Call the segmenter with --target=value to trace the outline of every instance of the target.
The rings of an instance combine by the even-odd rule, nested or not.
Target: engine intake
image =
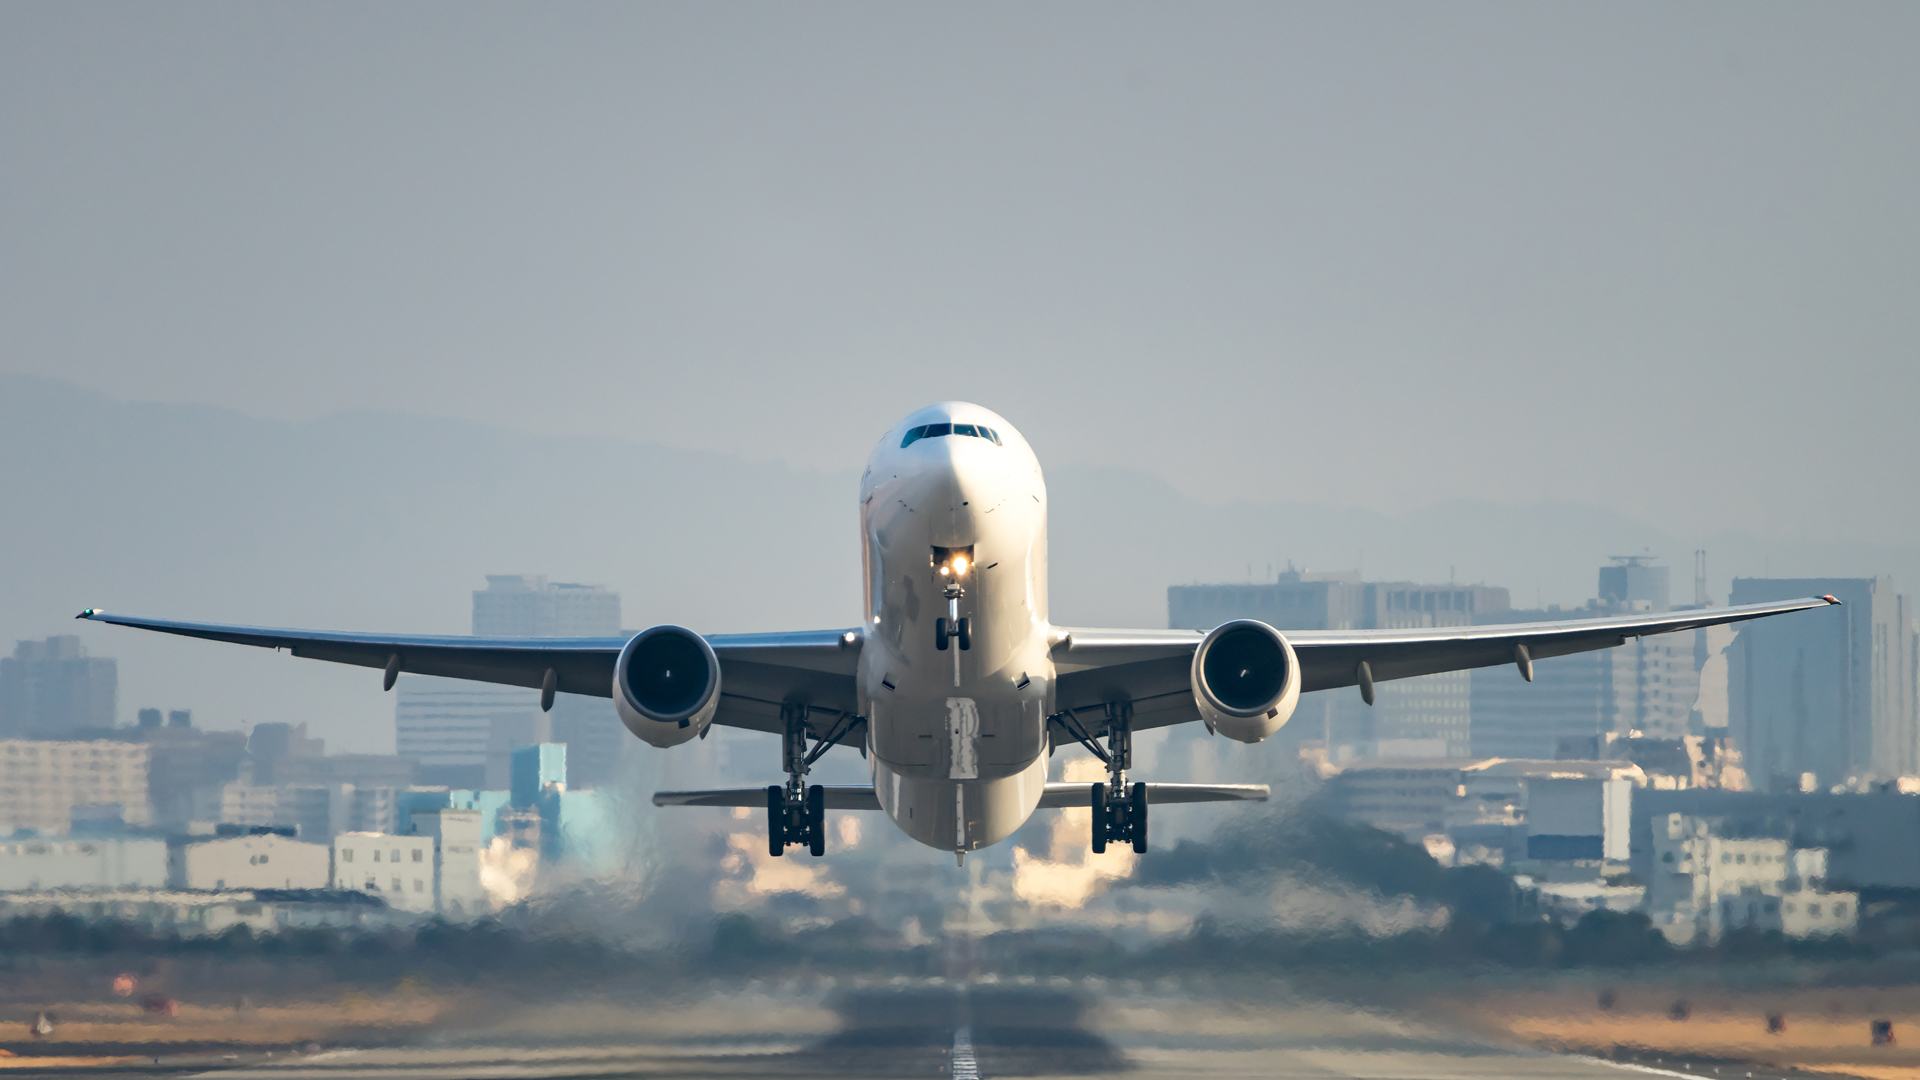
[[[1191,683],[1196,705],[1211,730],[1246,743],[1258,742],[1283,728],[1297,704],[1300,692],[1300,677],[1296,655],[1289,642],[1273,627],[1255,620],[1238,620],[1217,626],[1201,642],[1192,660]]]
[[[623,648],[617,660],[612,694],[619,717],[631,732],[651,745],[663,748],[683,743],[699,736],[712,720],[720,698],[721,672],[717,657],[703,637],[680,626],[665,625],[649,628],[634,636]]]

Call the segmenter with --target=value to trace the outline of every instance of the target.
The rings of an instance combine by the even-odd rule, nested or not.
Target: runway
[[[956,986],[934,980],[912,984],[820,989],[750,988],[667,1005],[596,999],[525,1006],[403,1046],[331,1047],[297,1055],[167,1059],[78,1070],[92,1076],[204,1076],[232,1080],[490,1080],[494,1078],[716,1078],[802,1077],[917,1078],[1130,1076],[1143,1080],[1267,1078],[1399,1080],[1641,1079],[1656,1071],[1493,1044],[1483,1039],[1356,1007],[1297,1000],[1253,1001],[1054,981]]]

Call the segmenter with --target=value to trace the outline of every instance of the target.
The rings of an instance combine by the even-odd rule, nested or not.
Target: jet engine
[[[700,635],[677,625],[654,626],[637,634],[624,646],[617,659],[612,694],[619,717],[630,731],[645,742],[660,748],[678,745],[701,735],[714,717],[720,698],[721,670],[713,649]]]
[[[1295,651],[1279,630],[1256,620],[1237,620],[1220,625],[1207,634],[1194,653],[1191,670],[1191,686],[1198,709],[1211,730],[1246,743],[1259,742],[1284,726],[1299,701],[1301,681]]]

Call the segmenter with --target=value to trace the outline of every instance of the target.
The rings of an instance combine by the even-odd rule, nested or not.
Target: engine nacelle
[[[1298,703],[1301,683],[1296,653],[1280,631],[1257,620],[1237,620],[1220,625],[1207,634],[1195,651],[1191,669],[1192,692],[1201,715],[1211,730],[1245,743],[1257,743],[1283,728]]]
[[[617,659],[612,694],[619,717],[631,732],[654,747],[666,748],[698,737],[711,722],[720,700],[721,670],[713,649],[700,635],[677,625],[654,626],[637,634],[624,646]]]

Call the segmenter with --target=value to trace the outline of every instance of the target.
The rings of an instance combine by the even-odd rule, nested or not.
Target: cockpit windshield
[[[965,436],[986,439],[997,445],[1004,445],[1000,436],[994,429],[984,425],[944,423],[918,426],[909,430],[904,437],[900,447],[904,448],[921,439],[948,436]]]

